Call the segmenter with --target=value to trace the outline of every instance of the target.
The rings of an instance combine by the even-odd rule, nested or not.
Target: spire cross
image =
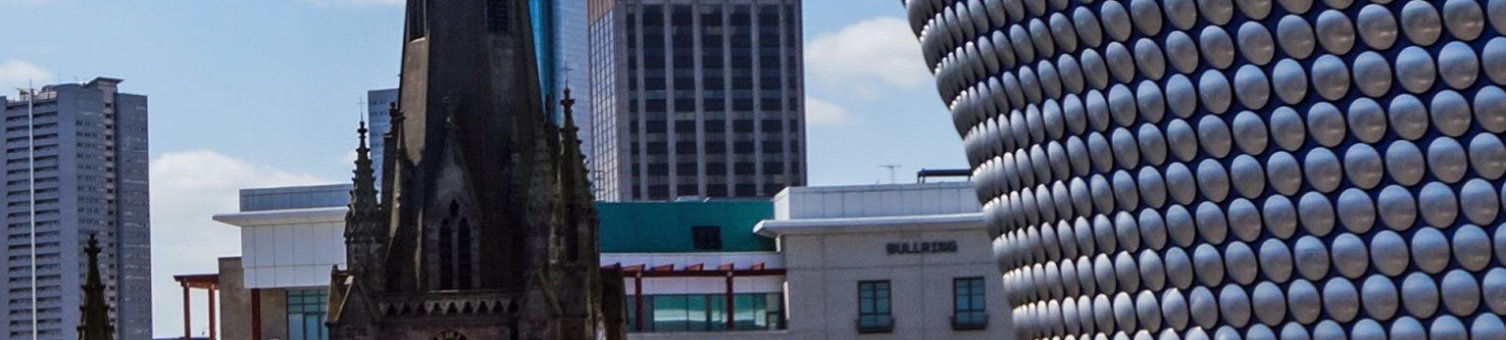
[[[367,110],[367,106],[372,103],[365,100],[359,100],[355,103],[358,107],[358,120],[363,122],[366,120]]]

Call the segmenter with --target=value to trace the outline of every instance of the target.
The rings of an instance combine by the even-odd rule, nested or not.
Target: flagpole
[[[37,92],[32,82],[28,80],[28,112],[27,116],[28,132],[28,172],[29,202],[30,264],[31,280],[32,340],[39,340],[39,324],[37,258],[36,225],[36,204],[35,171],[36,173],[34,138],[35,129],[34,118],[35,99]]]

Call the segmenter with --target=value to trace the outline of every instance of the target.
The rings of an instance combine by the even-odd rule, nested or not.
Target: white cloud
[[[150,163],[151,178],[153,290],[155,334],[182,334],[182,290],[172,279],[173,275],[213,273],[217,271],[217,257],[240,254],[239,229],[210,220],[213,214],[238,212],[238,190],[244,188],[326,183],[331,182],[306,173],[290,172],[250,163],[208,150],[164,153]],[[203,332],[207,324],[203,319],[205,302],[202,290],[193,295],[195,335]]]
[[[820,34],[810,41],[805,49],[807,70],[813,75],[815,80],[830,85],[859,91],[872,97],[875,92],[874,83],[903,88],[916,88],[931,82],[931,76],[926,69],[917,40],[904,20],[892,17],[876,17],[847,26],[836,32]]]
[[[808,125],[844,125],[853,122],[853,119],[844,107],[813,97],[807,96],[805,105],[806,111],[806,120]]]
[[[10,93],[14,88],[31,86],[40,87],[43,85],[48,84],[53,80],[53,74],[45,69],[29,62],[14,59],[10,59],[0,63],[0,88],[1,93]],[[0,4],[6,4],[5,0],[0,0]]]
[[[358,153],[354,150],[350,150],[346,152],[338,155],[335,159],[339,165],[353,167],[355,162],[358,157]]]

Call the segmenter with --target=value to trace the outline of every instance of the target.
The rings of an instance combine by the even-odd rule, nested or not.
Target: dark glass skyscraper
[[[399,92],[397,88],[388,89],[372,90],[367,92],[366,104],[368,108],[367,119],[370,133],[367,140],[372,150],[371,156],[374,164],[375,178],[382,178],[383,169],[381,165],[384,158],[385,142],[382,136],[391,129],[390,115],[391,105],[397,102],[399,97]]]
[[[1020,333],[1024,338],[1207,339],[1506,339],[1506,222],[1501,213],[1506,171],[1506,35],[1506,3],[1496,0],[1322,0],[907,0],[909,19],[966,149]]]
[[[32,277],[36,275],[36,330],[41,339],[78,339],[75,328],[79,323],[82,284],[88,269],[83,249],[91,234],[97,235],[103,249],[100,260],[112,321],[119,339],[152,339],[149,203],[148,184],[148,105],[146,96],[118,92],[119,79],[98,78],[83,84],[61,84],[44,87],[33,96],[1,97],[5,158],[4,224],[8,241],[4,259],[5,266],[0,318],[5,338],[31,338],[33,334]],[[35,274],[31,263],[35,252]],[[31,228],[35,217],[34,239]]]
[[[806,178],[800,0],[590,0],[587,11],[590,22],[590,95],[592,115],[592,173],[598,199],[613,201],[673,199],[679,197],[770,197],[787,186],[803,185]]]

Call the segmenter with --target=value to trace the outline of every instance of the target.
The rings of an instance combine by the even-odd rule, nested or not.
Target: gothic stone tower
[[[400,102],[392,111],[392,128],[385,138],[383,190],[378,198],[363,127],[346,230],[348,268],[333,271],[329,323],[333,339],[593,339],[605,335],[606,320],[621,319],[601,314],[602,293],[596,216],[572,119],[555,128],[544,116],[535,64],[528,3],[522,0],[408,0]]]

